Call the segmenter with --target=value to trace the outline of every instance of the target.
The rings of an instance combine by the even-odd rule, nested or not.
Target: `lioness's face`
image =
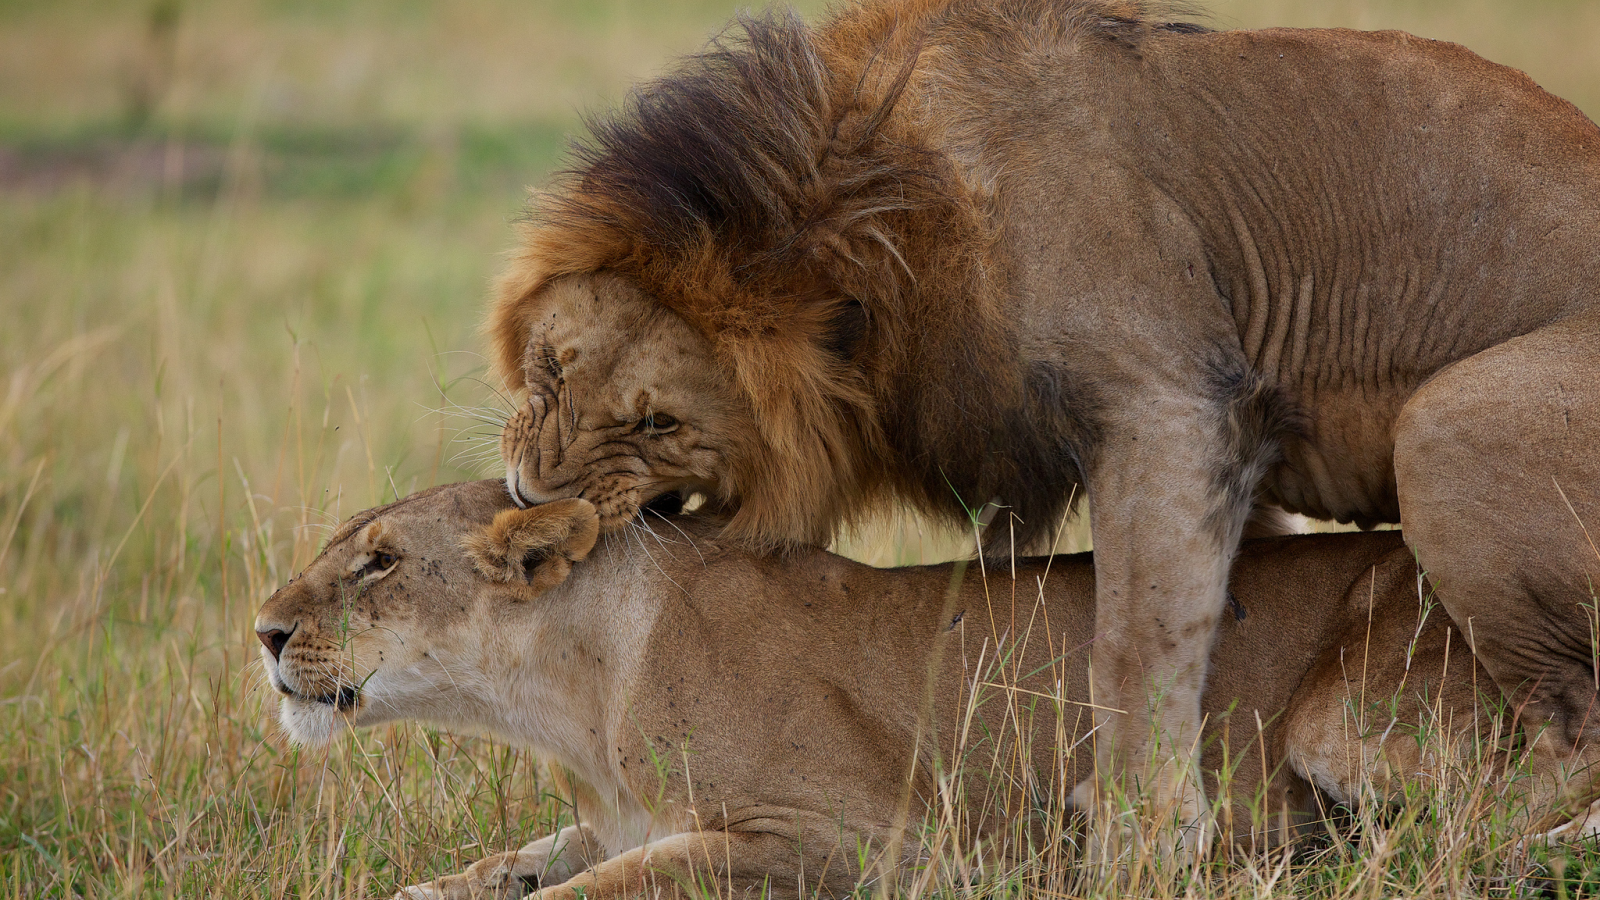
[[[521,503],[530,504],[571,497],[585,498],[597,508],[603,530],[616,528],[658,497],[700,493],[713,503],[725,503],[735,495],[728,460],[742,450],[736,442],[754,433],[753,416],[715,360],[709,342],[679,317],[643,295],[630,282],[610,274],[567,276],[542,287],[521,324],[527,334],[521,367],[526,396],[504,429],[501,441],[508,490]]]
[[[496,481],[441,487],[356,516],[340,528],[321,555],[265,603],[255,623],[269,682],[281,695],[280,718],[293,740],[302,743],[325,743],[338,726],[368,725],[404,717],[447,723],[458,720],[471,699],[464,695],[464,674],[482,648],[472,621],[486,614],[482,606],[496,602],[495,583],[478,573],[460,545],[460,536],[482,530],[500,510],[511,507],[502,485]]]

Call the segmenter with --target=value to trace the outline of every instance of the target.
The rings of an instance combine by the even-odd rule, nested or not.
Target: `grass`
[[[469,411],[497,402],[483,378],[476,324],[525,186],[549,172],[580,110],[613,102],[629,83],[697,45],[730,11],[713,0],[575,2],[488,0],[454,4],[219,0],[208,2],[0,1],[0,454],[0,897],[365,896],[451,869],[549,830],[563,813],[532,759],[509,748],[403,725],[349,738],[325,754],[291,751],[270,723],[250,629],[255,606],[310,558],[328,527],[353,511],[428,484],[484,474],[474,454],[491,444]],[[1449,796],[1363,826],[1360,847],[1334,840],[1307,864],[1223,866],[1171,891],[1202,896],[1524,895],[1595,889],[1600,880],[1594,856],[1527,857],[1484,842],[1453,843]],[[1490,57],[1516,65],[1592,112],[1600,109],[1600,8],[1577,0],[1377,3],[1232,0],[1214,5],[1217,25],[1311,24],[1401,28],[1462,40]],[[910,526],[853,552],[901,561],[949,549]],[[979,894],[1054,885],[1036,872],[992,883]]]

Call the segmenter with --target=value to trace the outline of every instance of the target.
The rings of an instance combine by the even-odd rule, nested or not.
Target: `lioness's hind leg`
[[[393,900],[480,900],[521,897],[529,891],[564,882],[602,860],[604,853],[595,837],[584,825],[567,826],[556,834],[530,843],[519,850],[491,856],[477,862],[460,874],[442,877],[430,883],[402,888]]]
[[[1584,811],[1600,792],[1600,710],[1596,599],[1600,560],[1593,537],[1600,537],[1600,329],[1593,320],[1560,322],[1457,362],[1419,390],[1405,406],[1396,424],[1395,469],[1404,531],[1449,613],[1534,739],[1531,761],[1535,779],[1553,779],[1556,784],[1534,788],[1534,795],[1557,798],[1532,827],[1540,831]]]

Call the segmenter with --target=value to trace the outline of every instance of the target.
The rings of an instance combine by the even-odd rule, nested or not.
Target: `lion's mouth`
[[[672,516],[682,513],[687,501],[681,492],[675,491],[670,491],[658,495],[645,503],[640,508],[641,512],[651,513],[662,516]]]
[[[359,695],[358,689],[353,686],[344,686],[332,695],[314,698],[314,702],[330,705],[341,711],[349,712],[355,709]]]

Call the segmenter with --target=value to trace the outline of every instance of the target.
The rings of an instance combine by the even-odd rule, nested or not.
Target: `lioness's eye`
[[[653,412],[641,419],[639,425],[640,430],[654,434],[662,434],[667,433],[675,429],[679,423],[674,417],[663,413]]]
[[[398,555],[388,551],[378,551],[363,568],[361,574],[365,577],[385,572],[394,566],[398,561]]]

